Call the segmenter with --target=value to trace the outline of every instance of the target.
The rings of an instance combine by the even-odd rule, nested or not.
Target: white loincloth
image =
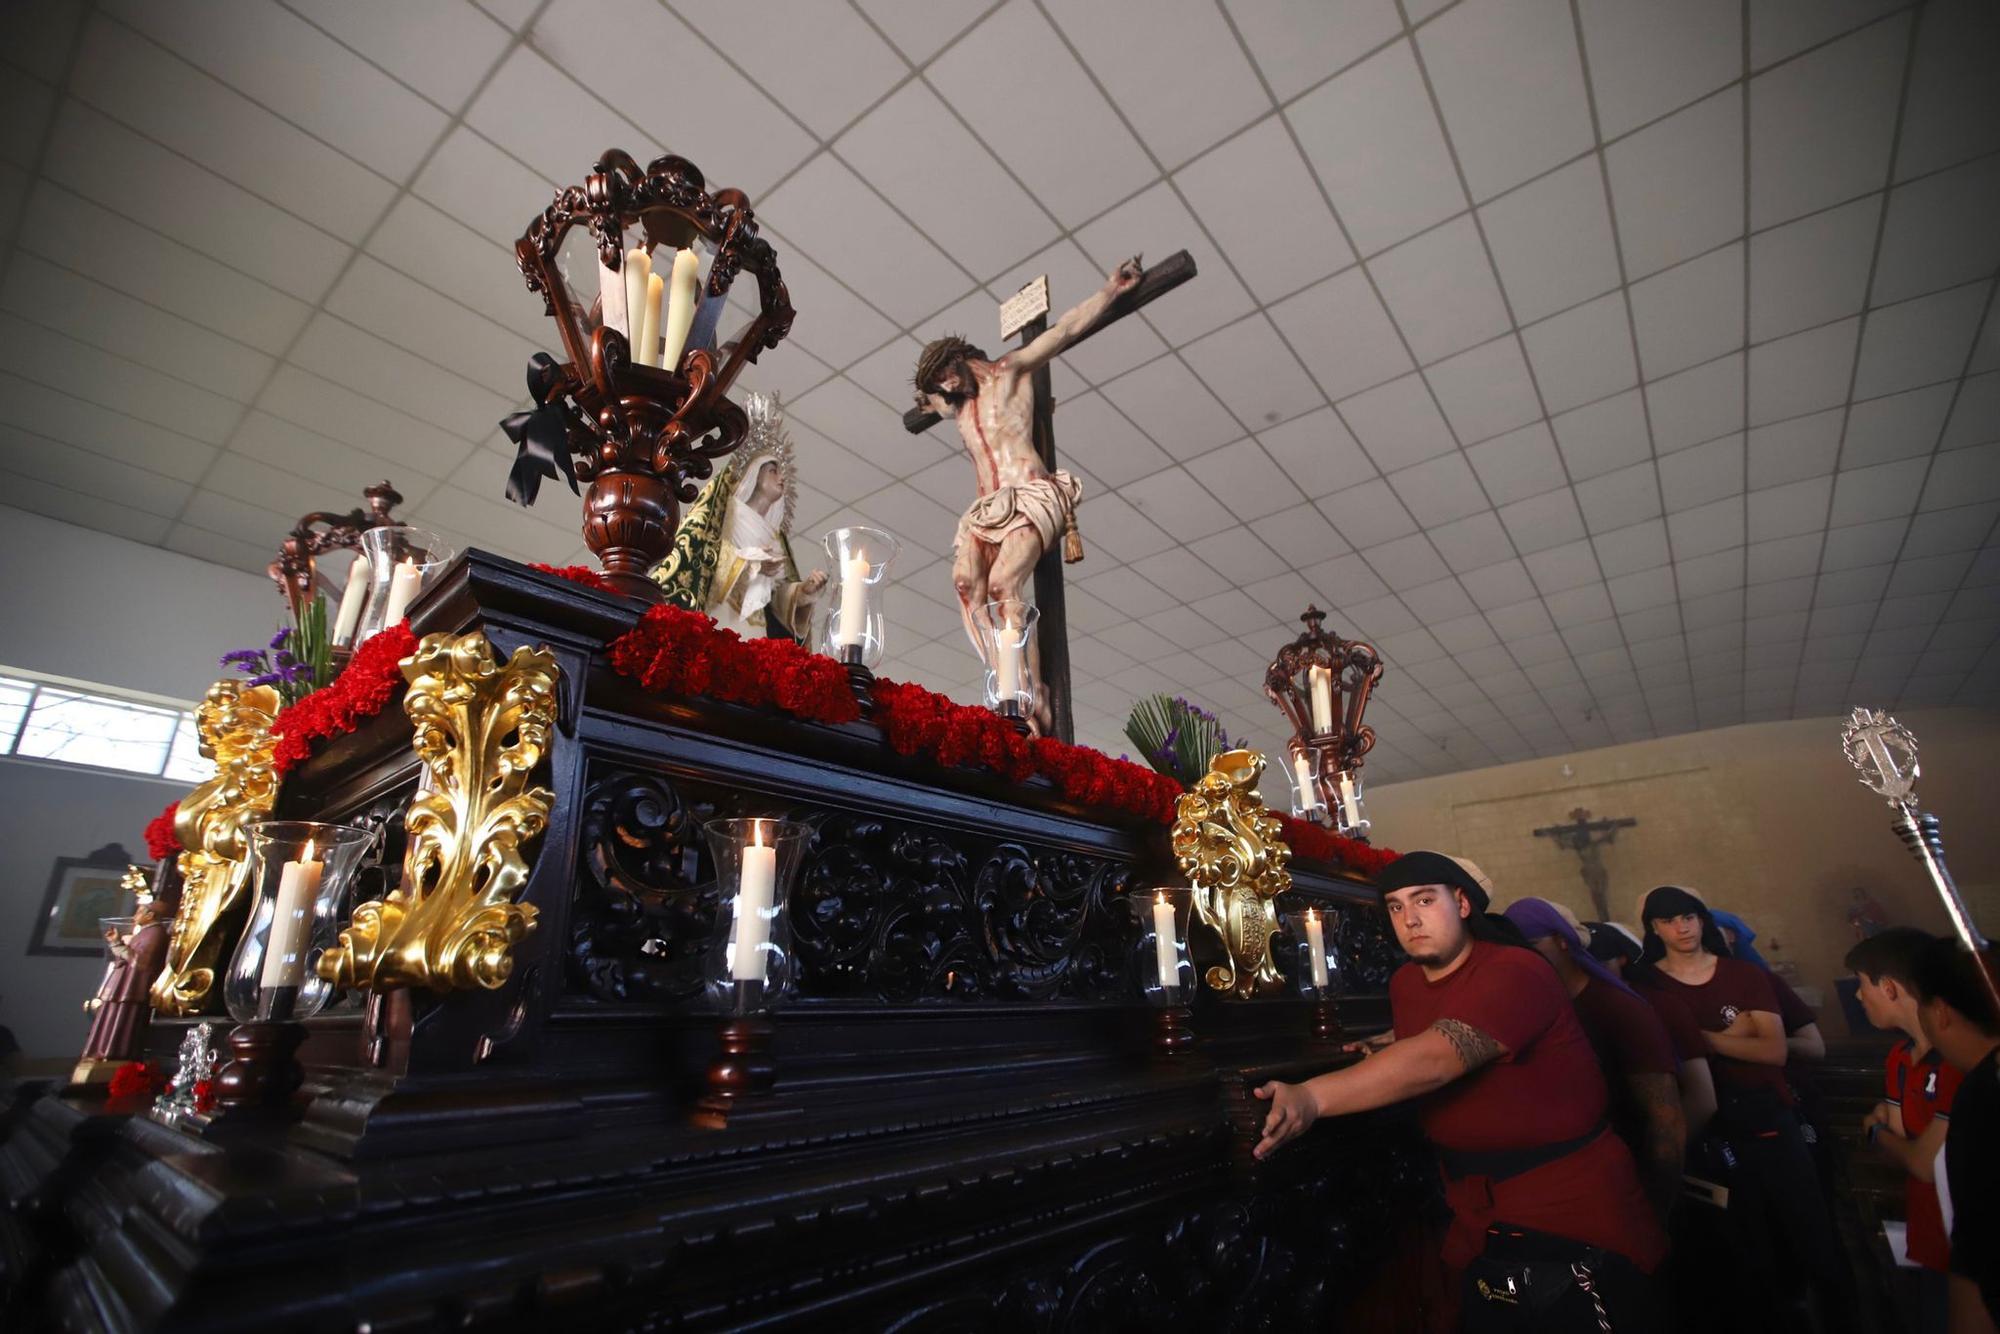
[[[1031,528],[1036,532],[1044,551],[1053,550],[1072,520],[1074,509],[1081,496],[1081,486],[1074,476],[1060,469],[1050,476],[1000,488],[975,500],[960,519],[956,529],[954,551],[962,549],[969,538],[995,546],[1016,529]]]

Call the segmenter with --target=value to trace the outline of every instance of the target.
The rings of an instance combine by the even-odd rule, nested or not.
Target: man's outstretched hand
[[[1135,255],[1120,264],[1107,280],[1107,287],[1114,296],[1121,294],[1135,287],[1143,276],[1142,256]]]
[[[1253,1152],[1255,1158],[1263,1160],[1311,1127],[1318,1115],[1317,1104],[1311,1093],[1302,1085],[1271,1081],[1254,1090],[1255,1097],[1273,1104],[1262,1129],[1262,1137]]]

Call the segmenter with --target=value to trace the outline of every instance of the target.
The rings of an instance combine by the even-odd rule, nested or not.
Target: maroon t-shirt
[[[1646,1143],[1646,1118],[1644,1108],[1633,1096],[1628,1080],[1631,1076],[1646,1074],[1676,1075],[1678,1063],[1672,1041],[1662,1021],[1648,1003],[1629,992],[1593,978],[1572,999],[1575,1012],[1602,1067],[1609,1090],[1609,1118],[1614,1129],[1636,1151]]]
[[[1635,971],[1631,982],[1657,1009],[1671,1032],[1679,1023],[1682,1043],[1694,1043],[1680,1048],[1683,1057],[1700,1056],[1708,1059],[1718,1095],[1765,1090],[1775,1094],[1785,1106],[1792,1106],[1793,1096],[1780,1066],[1737,1060],[1707,1049],[1692,1030],[1723,1032],[1741,1011],[1781,1012],[1770,974],[1752,964],[1732,958],[1718,958],[1711,978],[1698,986],[1680,982],[1655,966]]]
[[[1816,1014],[1779,975],[1767,971],[1766,976],[1771,983],[1778,1003],[1778,1010],[1783,1030],[1788,1037],[1817,1022]]]
[[[1421,1124],[1434,1145],[1460,1152],[1531,1150],[1583,1138],[1604,1122],[1607,1102],[1604,1077],[1562,983],[1546,960],[1530,950],[1477,941],[1460,967],[1434,983],[1412,962],[1391,977],[1390,995],[1397,1038],[1413,1037],[1441,1019],[1456,1019],[1504,1045],[1508,1054],[1430,1094],[1419,1106]],[[1495,1220],[1605,1247],[1651,1271],[1665,1254],[1665,1239],[1643,1194],[1632,1157],[1617,1136],[1602,1132],[1571,1153],[1503,1179],[1447,1177],[1447,1194],[1455,1219],[1443,1253],[1447,1262],[1461,1267],[1483,1250],[1486,1227]]]

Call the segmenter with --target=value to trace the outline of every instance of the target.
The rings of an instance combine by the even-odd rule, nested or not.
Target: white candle
[[[1345,822],[1348,828],[1357,828],[1361,821],[1356,791],[1351,776],[1345,770],[1338,775],[1339,794]]]
[[[646,362],[647,358],[642,351],[641,329],[651,267],[648,252],[636,248],[626,252],[624,270],[626,325],[624,329],[634,362]]]
[[[337,611],[332,641],[335,645],[344,645],[350,641],[358,624],[365,600],[370,579],[370,566],[367,555],[357,554],[351,564],[348,578]]]
[[[866,635],[867,585],[871,565],[865,555],[841,557],[841,602],[836,644],[842,647],[861,646]]]
[[[1315,988],[1324,989],[1329,984],[1324,941],[1323,924],[1315,910],[1308,909],[1305,923],[1309,948],[1312,982]]]
[[[699,258],[692,249],[681,249],[676,252],[671,269],[671,283],[662,330],[664,343],[661,365],[668,370],[677,367],[698,307]]]
[[[422,574],[413,559],[406,557],[396,565],[392,577],[384,614],[381,624],[385,629],[395,625],[402,620],[409,603],[415,598],[421,587]]]
[[[1332,673],[1328,667],[1316,665],[1309,668],[1310,698],[1313,731],[1315,735],[1327,735],[1333,731],[1333,710]]]
[[[1301,809],[1310,810],[1322,804],[1316,788],[1310,760],[1306,753],[1301,752],[1294,756],[1294,767],[1298,785]]]
[[[304,980],[304,953],[308,943],[314,905],[325,864],[313,858],[313,843],[309,839],[302,849],[300,860],[284,862],[275,908],[267,938],[260,979],[261,987],[297,987]]]
[[[1178,949],[1173,905],[1166,900],[1164,892],[1159,891],[1152,909],[1156,938],[1156,959],[1161,983],[1164,987],[1173,988],[1179,986]]]
[[[1020,684],[1020,666],[1021,646],[1016,640],[1014,627],[1003,625],[996,627],[996,693],[1001,703],[1017,702]]]
[[[752,822],[753,843],[744,848],[739,891],[736,900],[736,929],[733,956],[731,960],[732,978],[737,981],[765,981],[765,946],[769,938],[769,916],[774,900],[776,849],[762,845],[760,823]]]
[[[647,277],[639,339],[634,359],[639,365],[660,366],[659,345],[660,315],[664,283],[660,275],[652,274]]]

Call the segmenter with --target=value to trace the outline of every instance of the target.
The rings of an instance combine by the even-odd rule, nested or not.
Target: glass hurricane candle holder
[[[1189,954],[1188,931],[1192,905],[1191,891],[1169,887],[1155,887],[1143,908],[1138,973],[1145,999],[1155,1010],[1155,1046],[1160,1053],[1171,1056],[1187,1049],[1194,1040],[1189,1021],[1196,974]]]
[[[1321,751],[1315,746],[1295,743],[1291,748],[1288,775],[1292,789],[1292,814],[1299,819],[1325,823],[1328,815],[1327,801],[1320,782]]]
[[[782,999],[792,978],[793,956],[786,900],[812,832],[810,826],[769,817],[712,820],[705,826],[716,874],[717,910],[708,977],[708,997],[721,1017],[717,1032],[720,1052],[707,1071],[707,1092],[696,1105],[692,1120],[698,1125],[717,1129],[727,1125],[775,1084],[770,1011]]]
[[[1357,770],[1337,770],[1332,774],[1330,782],[1331,790],[1327,795],[1337,831],[1347,837],[1364,838],[1372,827],[1362,810],[1360,776]]]
[[[224,1000],[231,1017],[243,1024],[302,1020],[320,1012],[333,990],[314,968],[321,951],[336,943],[352,879],[374,834],[363,827],[315,822],[266,820],[252,826],[246,869],[251,905],[243,933],[234,952],[224,987]]]
[[[885,642],[881,591],[888,568],[901,550],[898,540],[886,532],[866,527],[843,527],[827,533],[823,541],[834,567],[832,578],[836,592],[826,625],[825,653],[846,666],[872,669],[882,662]]]
[[[1036,691],[1030,649],[1039,615],[1038,609],[1018,600],[988,602],[975,610],[975,625],[979,635],[981,653],[987,665],[983,694],[988,707],[1004,717],[1017,720],[1026,719],[1034,710]]]
[[[356,646],[406,618],[410,605],[442,573],[455,554],[451,546],[435,533],[402,524],[378,526],[365,532],[358,539],[363,553],[368,558],[370,580],[367,599],[354,640]]]
[[[1338,998],[1346,988],[1337,950],[1338,918],[1311,905],[1303,912],[1282,917],[1287,934],[1296,942],[1296,953],[1290,971],[1297,994],[1312,1004],[1310,1031],[1315,1041],[1336,1042],[1343,1036],[1338,1014]]]

